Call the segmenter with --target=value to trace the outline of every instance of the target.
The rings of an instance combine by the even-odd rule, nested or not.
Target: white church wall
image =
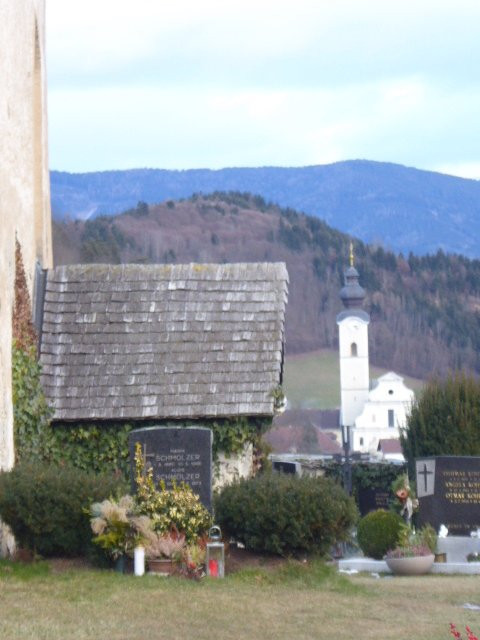
[[[404,385],[402,378],[392,371],[378,379],[377,384],[368,394],[368,398],[361,413],[355,420],[354,435],[356,450],[367,452],[377,451],[379,439],[399,438],[400,432],[406,425],[407,416],[414,398],[413,391]]]
[[[9,469],[14,462],[11,378],[12,318],[15,270],[15,238],[19,240],[22,250],[28,286],[32,294],[35,263],[37,259],[46,267],[52,266],[51,226],[50,219],[45,79],[44,32],[44,0],[1,0],[0,41],[3,45],[0,60],[0,211],[2,227],[0,238],[0,321],[2,329],[0,333],[0,469]]]

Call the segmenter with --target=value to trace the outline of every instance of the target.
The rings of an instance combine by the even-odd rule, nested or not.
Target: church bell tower
[[[362,412],[368,397],[369,385],[368,327],[370,319],[369,314],[361,308],[365,295],[365,291],[359,284],[359,275],[354,266],[353,244],[350,244],[350,266],[344,271],[344,285],[339,294],[346,309],[337,315],[337,322],[339,329],[340,385],[341,393],[341,413],[340,418],[342,426],[354,426],[355,420]]]

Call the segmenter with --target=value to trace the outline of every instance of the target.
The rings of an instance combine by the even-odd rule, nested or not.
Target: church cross
[[[428,475],[432,475],[433,473],[432,471],[428,471],[427,468],[427,467],[425,462],[424,465],[423,471],[419,472],[418,475],[423,475],[424,477],[424,491],[427,492],[427,477]]]

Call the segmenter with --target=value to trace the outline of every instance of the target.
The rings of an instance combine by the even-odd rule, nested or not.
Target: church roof
[[[357,270],[352,265],[344,271],[344,286],[340,292],[340,297],[344,305],[348,309],[353,309],[361,306],[365,297],[365,291],[359,284],[359,275]]]
[[[55,411],[54,419],[61,421],[111,419],[193,418],[210,416],[273,415],[272,390],[280,383],[288,276],[284,263],[247,264],[133,265],[86,265],[57,267],[47,273],[40,357],[43,369],[42,380],[47,399]]]
[[[396,438],[389,438],[385,439],[380,439],[378,445],[377,450],[385,454],[401,454],[403,453],[401,445],[400,440]]]

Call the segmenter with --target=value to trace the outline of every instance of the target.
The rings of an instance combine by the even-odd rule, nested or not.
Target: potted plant
[[[153,534],[151,520],[146,516],[136,514],[134,497],[125,494],[117,502],[113,498],[97,503],[93,503],[90,508],[91,526],[94,535],[93,542],[103,548],[115,563],[117,571],[124,572],[125,555],[132,555],[135,547],[146,542]]]
[[[427,525],[415,533],[410,527],[406,527],[401,531],[398,544],[395,548],[388,551],[385,557],[386,562],[388,566],[394,574],[403,575],[421,575],[429,572],[434,562],[434,554],[436,547],[437,537],[434,530],[431,526]]]
[[[149,571],[155,573],[162,575],[171,575],[175,572],[177,563],[181,562],[186,544],[185,535],[180,533],[176,529],[172,529],[168,534],[153,533],[149,538],[145,546],[145,550]]]

